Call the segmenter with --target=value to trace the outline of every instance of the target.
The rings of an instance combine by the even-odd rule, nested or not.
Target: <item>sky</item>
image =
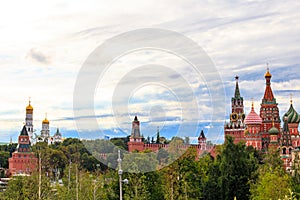
[[[300,63],[299,59],[300,45],[300,2],[296,1],[267,0],[263,1],[198,1],[194,0],[178,1],[143,1],[139,0],[127,1],[74,1],[56,0],[46,1],[6,1],[1,3],[0,12],[0,69],[2,75],[0,81],[0,142],[16,141],[25,119],[25,110],[30,96],[34,112],[34,128],[38,134],[46,112],[50,122],[51,134],[55,133],[56,128],[60,128],[64,137],[97,138],[107,135],[111,137],[130,135],[132,120],[136,114],[141,122],[141,132],[146,136],[155,137],[158,127],[161,135],[167,137],[178,136],[196,138],[203,128],[209,139],[216,143],[223,143],[223,124],[229,117],[231,98],[234,92],[236,74],[240,76],[240,90],[244,100],[246,115],[250,110],[252,97],[257,113],[264,91],[266,66],[268,62],[272,78],[272,87],[279,106],[281,116],[288,110],[291,92],[295,109],[300,111]],[[80,71],[94,50],[103,44],[109,44],[112,38],[127,32],[145,28],[161,29],[175,32],[195,42],[211,60],[216,70],[209,79],[204,72],[197,73],[191,64],[178,55],[158,49],[139,49],[116,58],[98,79],[94,95],[94,115],[75,116],[73,105],[75,86]],[[76,120],[83,118],[89,120],[95,118],[99,127],[77,133],[80,128]],[[218,99],[216,104],[212,103],[212,90],[223,91],[222,98]],[[107,46],[107,51],[115,51],[111,46]],[[178,42],[169,38],[171,44]],[[222,84],[213,82],[220,79]]]

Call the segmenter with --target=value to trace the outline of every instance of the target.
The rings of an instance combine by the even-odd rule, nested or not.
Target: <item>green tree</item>
[[[208,171],[208,179],[204,185],[205,191],[205,199],[229,199],[231,200],[235,198],[240,199],[249,199],[250,193],[249,191],[250,187],[249,180],[255,179],[254,173],[258,167],[258,161],[253,150],[247,149],[244,143],[234,144],[232,137],[226,137],[225,143],[220,149],[219,155],[216,158],[213,165],[211,165]]]
[[[4,191],[4,195],[3,199],[6,200],[16,199],[21,200],[34,200],[38,199],[38,176],[37,174],[33,174],[30,176],[20,176],[14,177],[10,182],[9,180],[8,186],[5,192]],[[49,178],[45,176],[42,176],[41,193],[41,199],[46,199],[44,200],[51,199],[54,195],[52,191],[51,192],[50,182]]]
[[[2,151],[0,151],[0,169],[1,167],[4,168],[8,168],[8,160],[10,157],[10,152]]]
[[[274,149],[269,149],[269,150],[265,157],[263,161],[265,163],[261,165],[258,170],[258,179],[256,182],[252,182],[250,190],[251,194],[251,199],[255,200],[262,199],[277,199],[284,198],[290,194],[290,190],[292,187],[292,180],[290,175],[286,173],[283,167],[283,163],[281,159],[278,151]]]

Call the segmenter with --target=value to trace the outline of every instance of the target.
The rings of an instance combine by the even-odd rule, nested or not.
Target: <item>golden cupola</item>
[[[29,99],[29,103],[27,107],[26,108],[26,112],[28,113],[32,113],[33,111],[33,107],[31,106],[31,102]]]
[[[265,73],[265,77],[272,77],[272,73],[271,75],[268,64],[267,65],[267,72]]]
[[[47,113],[45,117],[45,119],[41,122],[44,124],[49,124],[49,120],[47,118]]]

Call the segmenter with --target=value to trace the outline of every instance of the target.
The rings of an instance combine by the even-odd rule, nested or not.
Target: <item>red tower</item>
[[[200,150],[206,150],[206,138],[204,134],[204,131],[202,130],[199,137],[198,138],[198,143],[200,146]]]
[[[244,121],[244,122],[246,126],[245,134],[246,144],[248,146],[252,146],[257,149],[260,150],[261,150],[262,145],[261,134],[261,128],[262,120],[259,115],[255,112],[254,108],[254,104],[252,101],[252,106],[251,111],[246,117]]]
[[[23,128],[18,139],[18,145],[17,150],[13,153],[11,158],[9,158],[9,170],[12,175],[21,174],[29,174],[36,170],[37,164],[37,159],[34,154],[31,150],[30,145],[30,139],[25,125]]]
[[[138,119],[136,115],[132,123],[132,130],[130,138],[130,141],[128,143],[128,148],[129,152],[131,152],[135,150],[139,151],[143,151],[144,149],[144,143],[140,134],[140,121],[139,123]]]
[[[280,131],[280,125],[281,121],[280,119],[278,105],[275,98],[274,97],[271,86],[271,80],[272,76],[268,68],[266,73],[265,76],[266,82],[266,86],[264,96],[262,100],[260,112],[260,116],[262,119],[262,147],[265,151],[267,149],[270,142],[270,135],[268,131],[273,127],[273,120],[274,122],[274,127],[276,127],[278,131],[279,129]]]
[[[225,124],[224,128],[224,132],[225,138],[227,134],[228,135],[234,138],[234,142],[236,143],[244,140],[244,133],[245,129],[244,122],[245,115],[244,112],[243,97],[241,97],[239,87],[238,81],[239,77],[237,76],[234,78],[236,79],[236,83],[235,92],[234,96],[231,101],[232,105],[232,112],[230,115],[230,122]]]

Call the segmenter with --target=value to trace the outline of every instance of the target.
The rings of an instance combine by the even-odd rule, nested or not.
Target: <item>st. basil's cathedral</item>
[[[284,162],[284,167],[288,170],[290,170],[292,166],[292,152],[296,147],[300,146],[300,137],[298,129],[300,119],[299,115],[294,108],[292,98],[290,101],[290,109],[282,116],[283,126],[281,128],[281,119],[279,115],[279,109],[271,87],[271,80],[272,76],[268,67],[265,77],[266,83],[264,95],[260,107],[260,111],[259,116],[255,111],[254,104],[252,101],[252,107],[249,114],[245,116],[243,98],[241,95],[238,81],[239,77],[236,75],[236,84],[234,96],[231,101],[231,106],[232,110],[230,116],[230,122],[224,124],[224,133],[225,137],[228,135],[234,138],[234,142],[237,143],[241,141],[245,142],[247,146],[253,146],[254,148],[263,152],[267,152],[271,147],[279,150],[281,158]]]

